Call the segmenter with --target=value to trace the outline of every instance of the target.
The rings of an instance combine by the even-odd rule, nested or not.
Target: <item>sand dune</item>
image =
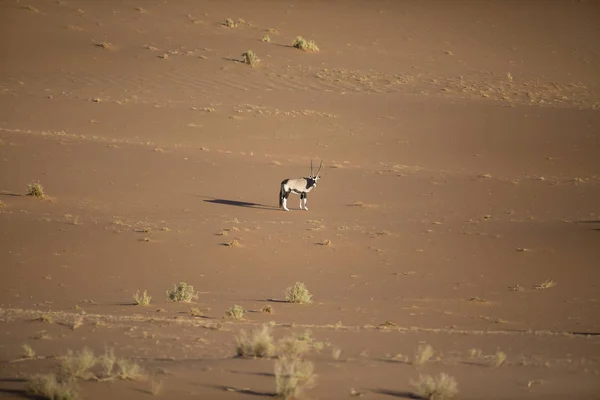
[[[593,1],[509,2],[479,1],[209,2],[187,1],[0,1],[0,357],[0,393],[3,398],[23,398],[34,375],[51,374],[65,382],[65,363],[87,347],[99,361],[73,381],[80,399],[170,397],[174,398],[249,399],[276,395],[276,363],[310,362],[318,379],[306,388],[305,398],[419,398],[418,376],[448,374],[458,383],[459,399],[598,398],[600,387],[598,260],[600,173],[600,85],[597,23],[600,7]],[[299,210],[299,196],[289,198],[290,213],[280,210],[276,198],[282,179],[307,176],[311,160],[325,162],[318,187],[308,195],[308,212]],[[237,357],[236,339],[267,324],[278,348],[266,357]],[[296,282],[304,283],[313,296],[310,305],[288,302],[283,291]],[[195,286],[191,303],[170,301],[166,292],[181,281]],[[316,42],[319,52],[302,51],[291,46],[297,35]],[[108,348],[122,361],[109,372],[101,367]],[[261,61],[254,67],[242,63],[242,53],[251,49]],[[24,195],[33,182],[42,185],[45,199]],[[152,297],[148,306],[135,305],[133,295],[145,291]],[[294,362],[281,339],[305,351]],[[241,320],[231,317],[234,304],[246,312]]]

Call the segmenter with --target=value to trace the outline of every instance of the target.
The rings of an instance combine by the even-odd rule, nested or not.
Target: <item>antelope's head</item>
[[[309,178],[310,180],[311,178],[314,182],[314,184],[313,186],[317,187],[317,183],[320,178],[320,172],[322,168],[323,165],[323,161],[321,161],[319,168],[315,176],[313,173],[313,164],[311,159],[311,172]]]

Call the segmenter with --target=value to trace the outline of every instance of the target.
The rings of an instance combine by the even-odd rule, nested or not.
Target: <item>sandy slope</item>
[[[159,397],[249,399],[274,393],[273,360],[235,359],[235,335],[272,320],[275,339],[309,329],[325,348],[309,355],[320,380],[309,396],[322,399],[410,397],[417,375],[445,372],[456,378],[463,399],[598,398],[600,391],[599,255],[600,101],[598,3],[590,1],[510,2],[477,1],[371,2],[249,2],[11,1],[0,1],[0,327],[0,397],[23,398],[24,380],[33,373],[57,372],[58,356],[86,346],[101,354],[107,346],[138,362],[162,386]],[[309,195],[309,212],[298,211],[298,197],[290,199],[291,213],[279,211],[276,196],[282,178],[307,175],[311,159],[325,162],[319,187]],[[80,382],[81,399],[144,398],[151,386],[150,381]],[[200,291],[195,305],[168,302],[165,291],[179,280],[191,283]],[[311,306],[284,303],[283,289],[297,281],[303,281],[315,297]],[[436,351],[433,359],[419,369],[409,363],[419,344],[430,343]],[[487,366],[488,357],[469,358],[469,349],[480,349],[484,355],[506,352],[507,362],[499,368]],[[289,46],[298,34],[318,42],[320,53],[305,53]],[[43,185],[49,198],[42,201],[21,195],[33,180]],[[236,303],[249,310],[243,322],[223,319],[224,311]],[[132,292],[147,289],[154,299],[148,308],[132,306]],[[250,48],[262,61],[255,69],[237,61]],[[39,358],[17,362],[24,343],[33,347]],[[231,29],[221,25],[226,18],[246,21]],[[192,306],[203,310],[204,317],[189,316]],[[274,315],[259,312],[267,304],[274,306]],[[544,280],[556,283],[552,288],[537,288]],[[261,41],[270,28],[271,43]],[[240,247],[224,246],[235,239]]]

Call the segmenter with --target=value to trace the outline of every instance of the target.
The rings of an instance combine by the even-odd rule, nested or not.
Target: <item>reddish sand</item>
[[[366,399],[411,398],[418,375],[446,373],[457,379],[460,399],[600,399],[600,75],[599,1],[236,1],[222,2],[180,1],[4,0],[0,8],[0,398],[23,398],[31,374],[58,372],[61,355],[87,347],[100,354],[107,348],[140,364],[149,379],[78,382],[80,399],[147,398],[153,382],[162,382],[159,399],[249,399],[274,395],[274,359],[235,358],[236,335],[271,321],[275,340],[308,329],[323,348],[306,355],[319,379],[307,394],[308,398],[339,399],[362,395]],[[277,208],[280,181],[308,175],[310,160],[325,162],[318,188],[308,195],[309,212],[299,210],[299,196],[289,198],[290,213]],[[200,291],[194,304],[169,302],[165,291],[183,280]],[[314,296],[312,305],[285,303],[284,288],[302,281]],[[425,342],[434,348],[433,358],[422,366],[412,365],[413,353]],[[304,52],[290,46],[298,34],[317,42],[321,52]],[[28,184],[39,181],[48,197],[45,201],[23,195]],[[132,293],[146,289],[153,298],[149,307],[133,306]],[[225,310],[237,303],[248,311],[242,321],[223,318]],[[238,60],[249,48],[262,60],[254,69]],[[24,343],[36,350],[35,358],[21,360]],[[489,365],[498,351],[507,355],[499,368]],[[224,26],[225,19],[245,20],[232,29]],[[188,314],[193,306],[203,311],[204,318]],[[469,357],[469,349],[480,349],[482,356]],[[270,303],[273,315],[260,311]],[[238,247],[223,245],[236,239]]]

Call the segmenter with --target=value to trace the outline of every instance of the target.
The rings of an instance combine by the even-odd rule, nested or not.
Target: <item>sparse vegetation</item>
[[[100,43],[96,43],[95,46],[106,50],[110,50],[114,49],[114,47],[112,43],[108,42],[98,42]]]
[[[505,363],[507,357],[505,353],[500,351],[497,351],[496,353],[489,358],[490,362],[490,365],[494,367],[499,367]]]
[[[305,39],[301,36],[297,36],[292,45],[294,47],[301,50],[306,51],[316,52],[320,51],[319,47],[317,45],[314,41],[311,40],[309,41]]]
[[[413,361],[413,365],[418,366],[425,364],[426,362],[430,360],[434,353],[433,347],[428,344],[420,344],[417,349],[414,356]]]
[[[304,283],[300,282],[296,282],[294,285],[287,288],[284,293],[285,298],[288,302],[302,304],[308,304],[312,302],[312,294],[309,292]]]
[[[538,285],[535,285],[534,288],[539,290],[544,289],[552,288],[552,287],[556,286],[556,282],[553,281],[549,279],[546,279],[545,281]]]
[[[314,349],[318,351],[322,349],[324,345],[322,342],[315,341],[310,331],[306,331],[302,333],[289,336],[281,339],[278,343],[277,351],[280,357],[296,358],[300,358],[309,352]]]
[[[272,357],[275,353],[276,348],[274,342],[271,332],[272,328],[266,324],[261,327],[254,330],[249,334],[242,330],[236,340],[237,344],[236,348],[237,356],[242,357]]]
[[[6,205],[6,203],[1,200],[0,201],[0,208],[7,206]]]
[[[177,302],[185,302],[190,303],[193,299],[197,297],[197,294],[193,286],[185,282],[179,282],[178,284],[174,285],[173,289],[167,291],[168,298],[172,301]]]
[[[274,313],[274,308],[270,305],[265,305],[261,310],[261,312],[270,314]]]
[[[66,380],[74,380],[79,378],[85,380],[92,378],[94,375],[90,370],[96,365],[97,360],[92,351],[87,348],[85,348],[80,351],[75,353],[69,349],[66,355],[60,359],[60,377]]]
[[[328,240],[327,239],[323,240],[323,241],[319,243],[319,245],[324,246],[331,246],[332,244],[331,240]]]
[[[140,294],[139,289],[133,296],[134,303],[135,305],[139,305],[146,306],[150,304],[151,300],[151,296],[149,295],[145,289],[142,294],[141,292]]]
[[[280,357],[275,363],[275,370],[276,392],[277,396],[286,400],[297,399],[301,397],[305,391],[315,386],[316,382],[316,377],[313,364],[309,361],[296,358]]]
[[[27,394],[41,398],[51,400],[72,400],[76,398],[77,394],[77,388],[74,380],[59,380],[55,374],[39,374],[31,377],[27,384]]]
[[[255,67],[261,61],[258,57],[252,50],[248,50],[242,54],[243,60],[244,63],[251,66],[251,67]]]
[[[204,314],[199,308],[195,307],[194,307],[190,309],[189,314],[194,317],[200,317],[204,316]]]
[[[245,312],[244,308],[238,305],[234,305],[225,311],[225,316],[228,318],[234,319],[238,320],[243,319]]]
[[[116,363],[119,369],[118,377],[123,380],[139,380],[144,378],[144,375],[140,366],[140,365],[130,360],[124,359],[118,359]]]
[[[22,358],[26,359],[30,359],[35,357],[36,355],[35,351],[29,345],[25,344],[21,346],[23,350]]]
[[[240,242],[236,239],[234,239],[231,241],[223,244],[227,247],[238,247],[240,246]]]
[[[26,195],[29,196],[35,197],[39,199],[44,199],[46,198],[42,185],[38,182],[34,182],[30,184],[29,183],[27,190]]]
[[[233,19],[229,18],[228,18],[224,21],[223,25],[226,27],[230,28],[234,28],[238,25],[236,23]]]
[[[116,363],[117,359],[113,349],[106,349],[104,354],[97,358],[97,363],[102,367],[103,377],[112,377],[113,375],[114,367]]]
[[[271,39],[269,35],[267,34],[265,34],[262,39],[262,41],[267,43],[271,41]]]
[[[415,389],[415,394],[421,398],[427,400],[440,400],[449,399],[455,396],[458,392],[457,383],[454,378],[444,373],[442,373],[434,378],[429,375],[420,375],[419,380],[415,382],[410,382]]]

